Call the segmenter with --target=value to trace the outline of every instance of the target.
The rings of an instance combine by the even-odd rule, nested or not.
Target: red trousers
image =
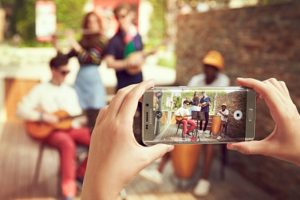
[[[90,139],[90,134],[88,128],[79,128],[77,129],[71,129],[67,131],[61,131],[59,130],[52,133],[46,138],[44,142],[55,148],[59,150],[60,156],[60,171],[62,178],[61,186],[62,188],[62,192],[64,196],[69,196],[74,197],[76,194],[76,144],[81,144],[89,147]],[[85,169],[87,159],[79,166],[79,170]]]
[[[187,120],[183,119],[185,120],[182,120],[181,122],[183,125],[183,135],[185,135],[189,132],[194,130],[196,126],[195,122],[194,121],[189,119]],[[188,128],[188,124],[190,125]]]

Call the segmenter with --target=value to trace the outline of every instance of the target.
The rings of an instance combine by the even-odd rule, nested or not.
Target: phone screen
[[[244,141],[246,137],[247,115],[247,99],[248,89],[238,87],[216,88],[190,88],[181,87],[177,88],[155,88],[146,95],[144,107],[148,107],[148,114],[144,113],[149,122],[144,122],[145,128],[143,135],[143,139],[144,143],[156,143],[160,142],[169,143],[221,143],[239,141]],[[152,102],[148,104],[147,99]],[[148,119],[150,115],[151,120]]]

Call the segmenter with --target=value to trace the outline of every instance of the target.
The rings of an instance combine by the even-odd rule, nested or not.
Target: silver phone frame
[[[232,141],[232,142],[247,141],[253,140],[255,137],[255,132],[256,110],[256,92],[249,88],[233,86],[227,87],[199,87],[179,86],[174,87],[155,87],[148,90],[144,93],[142,105],[142,142],[146,145],[153,145],[161,142],[156,141],[150,142],[148,141],[155,138],[154,130],[155,128],[153,124],[155,120],[155,113],[153,113],[153,94],[155,90],[166,90],[168,91],[176,89],[187,90],[246,90],[247,95],[246,114],[246,124],[245,137],[241,140]],[[166,142],[162,141],[161,143],[172,144],[213,144],[232,143],[230,142],[221,141],[219,142],[190,142],[186,141],[186,142],[182,141],[178,142]],[[146,135],[148,137],[146,141],[144,139]],[[153,136],[153,138],[149,138],[149,136]],[[149,132],[154,134],[148,134]]]

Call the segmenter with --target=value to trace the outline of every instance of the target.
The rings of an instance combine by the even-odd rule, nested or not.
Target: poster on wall
[[[38,0],[36,3],[36,12],[35,25],[35,29],[37,40],[43,42],[47,42],[51,41],[53,35],[55,34],[56,30],[56,8],[55,3],[54,1],[42,0]]]

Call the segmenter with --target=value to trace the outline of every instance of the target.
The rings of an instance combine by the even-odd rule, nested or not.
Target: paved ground
[[[162,199],[175,200],[179,199],[184,200],[194,200],[198,199],[209,200],[221,199],[240,200],[240,199],[247,200],[260,199],[269,200],[274,199],[259,188],[246,180],[237,173],[229,168],[226,168],[225,173],[225,178],[223,181],[220,177],[220,164],[218,158],[214,162],[211,173],[211,191],[209,195],[205,197],[200,198],[193,195],[193,189],[201,172],[201,168],[199,168],[199,172],[195,176],[190,182],[182,182],[187,186],[181,187],[178,181],[174,176],[172,166],[170,162],[167,165],[165,170],[163,174],[163,183],[159,185],[149,181],[140,176],[136,177],[133,182],[129,184],[127,188],[128,200],[141,199],[150,200],[160,200]],[[150,169],[157,167],[157,162],[148,167]]]

